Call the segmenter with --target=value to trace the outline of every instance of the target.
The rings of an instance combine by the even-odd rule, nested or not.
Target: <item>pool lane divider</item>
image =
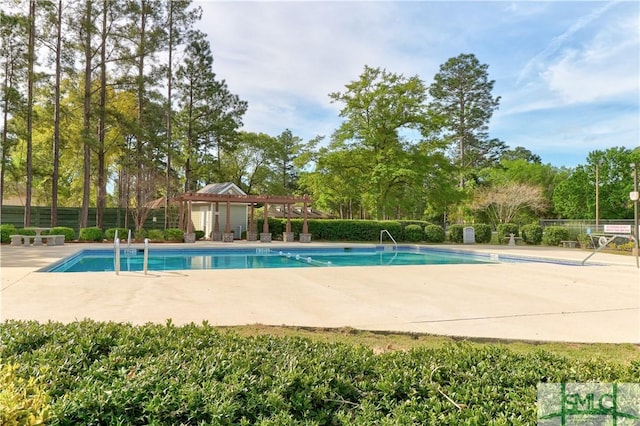
[[[333,266],[331,261],[324,262],[314,259],[310,256],[301,256],[297,253],[295,256],[290,253],[285,253],[281,251],[278,254],[282,257],[293,260],[310,264],[316,266]]]

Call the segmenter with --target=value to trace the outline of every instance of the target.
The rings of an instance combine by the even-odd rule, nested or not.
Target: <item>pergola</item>
[[[300,242],[310,242],[310,234],[308,233],[307,212],[307,206],[311,201],[308,195],[298,196],[263,195],[249,195],[219,194],[192,192],[188,192],[174,198],[174,200],[180,202],[180,218],[184,217],[185,205],[189,219],[186,225],[186,230],[183,223],[182,229],[189,234],[193,233],[191,218],[192,206],[192,202],[226,203],[226,216],[225,237],[222,241],[233,241],[228,237],[232,234],[230,221],[231,211],[231,204],[247,204],[250,206],[249,225],[247,235],[247,240],[256,240],[249,237],[254,228],[254,204],[259,203],[264,203],[264,221],[260,241],[265,242],[271,242],[271,234],[269,233],[268,214],[268,204],[287,205],[287,219],[284,238],[285,241],[293,240],[293,234],[291,231],[291,205],[297,203],[303,203],[303,227],[300,236]],[[219,231],[218,215],[215,216],[214,231]]]

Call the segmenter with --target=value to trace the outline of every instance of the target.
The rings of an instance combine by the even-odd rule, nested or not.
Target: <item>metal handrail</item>
[[[611,242],[617,238],[625,238],[629,239],[630,237],[629,235],[625,235],[615,234],[609,237],[608,239],[606,235],[598,235],[590,234],[589,236],[591,240],[594,247],[594,252],[589,254],[582,262],[583,267],[587,260],[593,256],[602,249],[604,248]],[[598,236],[598,241],[594,240],[594,236]]]
[[[382,244],[383,238],[383,234],[386,233],[393,242],[396,247],[398,246],[397,242],[389,232],[389,231],[385,229],[380,231],[380,244]]]

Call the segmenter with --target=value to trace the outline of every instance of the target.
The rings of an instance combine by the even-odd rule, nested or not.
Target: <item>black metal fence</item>
[[[135,229],[135,223],[131,211],[127,212],[125,208],[106,208],[104,211],[103,222],[103,229],[118,228],[122,228]],[[80,225],[81,208],[73,207],[59,207],[57,210],[57,226],[73,228],[78,236]],[[24,206],[7,206],[3,205],[0,214],[0,224],[12,224],[18,228],[24,227]],[[35,227],[51,227],[51,207],[31,206],[30,226]],[[157,209],[152,211],[144,224],[144,230],[159,229],[164,229],[165,213],[164,209]],[[87,226],[90,227],[96,226],[96,208],[89,208],[89,213]]]
[[[585,234],[590,232],[595,233],[604,232],[604,225],[629,225],[633,228],[633,219],[599,219],[597,227],[594,219],[542,219],[540,222],[541,226],[545,227],[550,226],[563,226],[579,234]]]

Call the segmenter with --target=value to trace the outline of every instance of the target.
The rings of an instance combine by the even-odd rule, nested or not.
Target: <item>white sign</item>
[[[632,229],[631,225],[604,225],[604,233],[623,234],[630,234]]]

